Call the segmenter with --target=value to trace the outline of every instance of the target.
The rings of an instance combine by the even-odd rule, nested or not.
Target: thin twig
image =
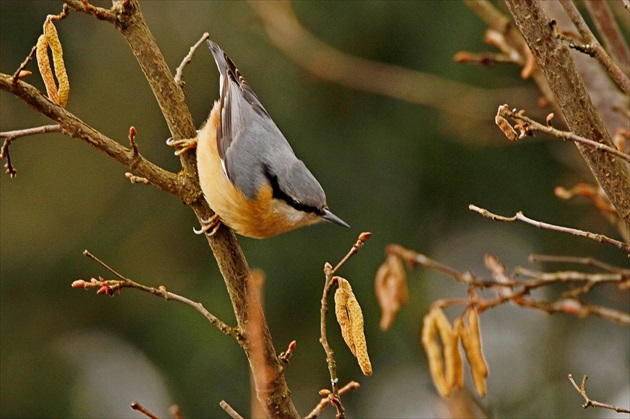
[[[331,403],[330,395],[326,395],[328,396],[322,398],[318,404],[309,414],[304,417],[304,419],[314,419],[318,417],[318,416],[323,410],[327,405]],[[360,388],[360,384],[355,381],[351,381],[344,386],[339,389],[339,395],[343,394],[349,391],[355,391]]]
[[[425,105],[457,115],[478,119],[483,118],[485,111],[495,98],[500,97],[507,92],[500,89],[483,89],[473,85],[466,84],[428,73],[362,58],[341,51],[324,42],[306,29],[299,20],[290,2],[274,2],[249,0],[249,4],[259,16],[271,42],[297,64],[316,77],[358,90],[378,94],[413,103]],[[469,107],[465,104],[476,104]]]
[[[584,257],[564,256],[554,255],[532,254],[528,257],[531,262],[540,262],[563,263],[572,263],[592,266],[611,272],[619,272],[625,277],[630,277],[630,269],[626,269],[611,265],[593,258],[591,257]]]
[[[48,125],[26,129],[0,132],[0,138],[4,138],[5,140],[0,151],[0,161],[6,159],[7,161],[5,165],[6,173],[10,175],[10,177],[16,177],[17,171],[13,165],[11,160],[9,148],[12,142],[16,139],[21,137],[52,132],[61,132],[62,130],[61,126],[57,124],[58,125]]]
[[[598,60],[604,67],[615,82],[626,94],[630,94],[630,80],[628,77],[611,58],[598,42],[574,4],[571,0],[559,0],[571,20],[584,40],[589,50],[592,51],[592,56]]]
[[[368,232],[362,232],[359,236],[356,242],[349,251],[335,267],[331,272],[331,276],[337,273],[340,268],[354,255],[355,255],[370,237],[371,237],[372,233]]]
[[[366,241],[371,237],[371,233],[367,232],[363,232],[359,236],[357,240],[350,250],[334,268],[327,262],[324,267],[325,281],[321,302],[320,321],[320,341],[326,354],[326,359],[331,380],[331,384],[332,390],[331,399],[337,410],[337,418],[342,419],[345,417],[344,409],[339,399],[339,395],[338,378],[336,374],[336,363],[334,359],[334,353],[329,344],[327,338],[326,316],[328,312],[328,298],[331,291],[336,282],[334,275],[350,258],[358,252]]]
[[[185,175],[172,173],[160,167],[141,156],[133,155],[132,151],[93,128],[65,109],[53,103],[33,86],[18,79],[14,86],[10,81],[11,76],[0,72],[0,89],[8,91],[42,114],[58,122],[63,132],[74,138],[78,138],[100,150],[124,165],[136,171],[151,181],[151,183],[161,189],[176,195],[186,203],[195,203],[203,197],[195,183]]]
[[[613,147],[608,146],[599,142],[582,137],[571,132],[563,131],[556,129],[549,125],[544,125],[524,115],[523,112],[518,112],[515,110],[510,110],[507,104],[499,106],[497,116],[510,117],[515,121],[520,122],[519,126],[513,128],[520,132],[519,138],[530,135],[531,137],[533,131],[538,131],[543,132],[561,139],[580,143],[592,148],[607,152],[630,162],[630,155],[623,152]],[[549,124],[554,114],[550,114],[551,118],[547,118]]]
[[[613,410],[619,413],[630,413],[630,410],[604,403],[599,402],[591,399],[587,396],[585,385],[588,378],[586,375],[583,376],[581,384],[578,386],[574,380],[572,374],[568,374],[568,378],[574,387],[578,392],[584,398],[585,402],[583,405],[583,408],[594,407],[598,407]]]
[[[562,313],[580,317],[595,316],[610,320],[622,325],[630,325],[630,314],[611,308],[583,303],[578,297],[599,284],[608,283],[615,283],[622,287],[628,282],[628,278],[623,272],[612,274],[589,274],[578,272],[568,272],[542,273],[517,267],[514,275],[509,275],[496,256],[487,253],[484,259],[486,266],[492,274],[493,280],[485,280],[478,277],[469,272],[462,272],[399,245],[389,244],[386,249],[387,253],[395,254],[405,260],[411,266],[421,265],[445,274],[470,288],[469,298],[449,299],[436,300],[432,305],[438,307],[458,306],[474,304],[480,312],[509,302],[524,307],[539,310],[549,314]],[[578,284],[555,301],[549,302],[536,300],[530,295],[532,290],[544,286],[566,282]],[[491,289],[497,292],[497,298],[481,298],[474,290]],[[527,275],[530,280],[519,280],[515,275],[519,273],[523,275]]]
[[[183,80],[183,71],[186,65],[187,65],[191,62],[194,55],[196,51],[199,47],[205,40],[209,39],[209,33],[205,32],[202,36],[190,49],[189,53],[185,57],[179,66],[177,67],[175,76],[174,77],[174,81],[178,86],[182,87],[185,83]]]
[[[64,0],[67,5],[72,9],[77,11],[81,11],[89,14],[95,17],[100,20],[104,20],[115,24],[117,19],[116,13],[114,9],[107,9],[91,5],[87,0]]]
[[[0,138],[4,138],[6,142],[7,141],[12,141],[20,137],[42,134],[47,133],[58,132],[62,131],[61,125],[57,124],[53,124],[51,125],[47,125],[36,127],[18,130],[0,132]]]
[[[326,316],[329,310],[328,305],[328,297],[335,283],[333,273],[332,265],[326,263],[324,267],[325,279],[325,284],[321,300],[320,321],[320,342],[324,349],[326,355],[326,359],[331,381],[332,397],[339,399],[339,391],[338,382],[339,380],[336,373],[336,362],[334,358],[334,353],[327,340],[327,331]],[[346,416],[345,415],[343,407],[340,402],[335,404],[337,411],[337,418],[342,419]]]
[[[123,288],[134,288],[163,298],[167,301],[173,300],[180,302],[193,308],[200,313],[213,325],[226,335],[235,338],[241,345],[242,341],[241,333],[236,329],[228,325],[209,312],[201,303],[193,301],[180,295],[167,291],[165,287],[161,285],[158,289],[137,283],[125,277],[87,250],[84,250],[83,255],[91,259],[120,279],[107,281],[100,278],[98,280],[94,278],[90,281],[80,280],[73,281],[72,287],[88,289],[99,287],[98,293],[105,293],[112,296],[115,291],[119,291]]]
[[[513,217],[508,217],[497,215],[487,210],[471,204],[469,206],[469,210],[476,212],[486,217],[497,221],[508,222],[521,221],[539,228],[568,233],[577,236],[584,237],[606,244],[613,246],[625,251],[630,257],[630,245],[608,237],[604,235],[551,224],[534,220],[527,217],[521,211],[517,212]]]
[[[125,174],[125,178],[127,178],[131,183],[136,184],[150,184],[150,182],[147,178],[134,175],[130,172],[126,172]]]
[[[151,419],[159,419],[159,417],[148,410],[137,402],[134,402],[130,405],[132,409],[140,412],[146,416]]]
[[[15,84],[20,77],[21,73],[32,60],[35,54],[38,45],[34,45],[31,50],[30,52],[25,59],[20,65],[16,71],[15,71],[11,80],[11,84]]]
[[[219,404],[222,409],[233,419],[243,419],[243,417],[230,406],[225,400],[221,400]]]
[[[605,46],[613,58],[626,72],[630,70],[630,50],[626,41],[623,33],[620,29],[608,4],[608,2],[599,0],[587,0],[584,3],[595,23],[597,28],[603,39]]]

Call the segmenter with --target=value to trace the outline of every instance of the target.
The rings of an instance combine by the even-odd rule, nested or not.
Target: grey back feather
[[[297,158],[288,142],[262,105],[256,95],[229,58],[216,43],[207,41],[221,75],[221,123],[217,133],[218,150],[227,176],[248,198],[254,199],[263,184],[270,184],[274,190],[274,197],[285,200],[296,208],[320,213],[326,207],[326,198],[322,187],[301,160]]]

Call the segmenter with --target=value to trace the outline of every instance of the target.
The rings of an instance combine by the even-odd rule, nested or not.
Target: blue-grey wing
[[[255,94],[229,57],[216,44],[209,42],[210,47],[221,74],[221,95],[220,99],[221,121],[217,134],[218,149],[225,173],[233,183],[250,199],[254,199],[263,184],[271,184],[275,197],[287,201],[290,205],[303,210],[319,211],[327,205],[325,195],[321,186],[301,160],[297,159],[292,149]]]

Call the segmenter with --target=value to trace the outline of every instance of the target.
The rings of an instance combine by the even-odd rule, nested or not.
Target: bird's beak
[[[345,222],[327,209],[324,209],[323,212],[322,218],[333,223],[338,225],[341,226],[349,228],[350,226]]]

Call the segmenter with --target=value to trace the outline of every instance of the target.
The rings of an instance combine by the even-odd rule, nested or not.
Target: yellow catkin
[[[444,374],[446,382],[451,390],[456,386],[458,370],[457,364],[461,362],[461,356],[458,349],[458,335],[454,333],[446,316],[441,309],[436,309],[435,312],[436,320],[435,325],[438,331],[442,345],[442,356],[444,364]]]
[[[335,304],[335,312],[338,323],[341,329],[341,333],[343,338],[351,352],[356,356],[355,347],[348,312],[348,294],[343,288],[339,287],[336,291],[334,296]]]
[[[55,73],[59,85],[58,90],[58,104],[64,108],[66,104],[69,96],[70,87],[68,77],[65,66],[63,56],[63,49],[55,26],[50,19],[46,19],[44,26],[44,33],[48,41],[48,46],[51,48]]]
[[[364,332],[364,318],[359,304],[348,281],[342,278],[338,278],[338,283],[339,287],[335,293],[336,315],[342,329],[342,336],[357,359],[359,365],[364,375],[371,376],[373,372],[367,349],[367,344]],[[350,337],[348,340],[343,332],[344,328],[339,318],[345,313],[349,328]],[[345,310],[339,310],[339,306],[344,307],[345,302]],[[339,305],[337,303],[338,299],[337,294],[340,293],[339,301]],[[351,340],[351,345],[347,343]],[[343,319],[344,324],[347,321]]]
[[[54,102],[57,103],[59,99],[58,98],[57,89],[48,56],[48,43],[46,35],[41,35],[38,39],[36,47],[36,56],[39,70],[46,87],[48,97]]]
[[[460,335],[461,335],[462,344],[465,350],[470,367],[474,385],[477,392],[480,397],[485,397],[486,391],[485,379],[488,375],[488,369],[481,348],[481,340],[480,335],[478,314],[475,308],[471,306],[467,311],[467,319],[468,323],[467,327],[462,327]]]
[[[438,309],[433,309],[425,315],[423,320],[422,337],[421,341],[426,353],[430,372],[435,386],[441,396],[446,398],[450,397],[452,388],[448,384],[444,374],[444,368],[440,346],[436,338],[437,330],[437,311],[442,311]]]
[[[458,343],[460,338],[460,331],[462,327],[463,322],[461,317],[459,317],[454,320],[452,328],[452,334],[454,341],[454,346],[450,349],[454,352],[452,353],[453,361],[453,381],[450,383],[452,388],[462,389],[464,384],[464,372],[462,355],[461,354]]]

